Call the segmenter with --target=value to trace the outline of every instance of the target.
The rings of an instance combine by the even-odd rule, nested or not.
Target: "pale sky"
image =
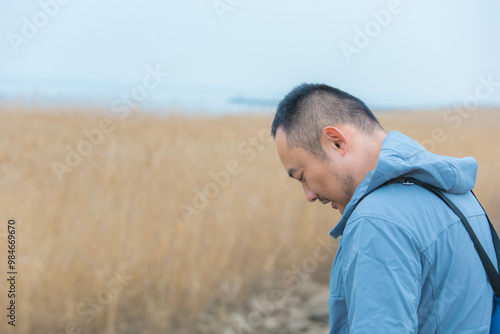
[[[0,99],[20,98],[59,101],[89,101],[107,106],[115,98],[143,80],[148,68],[158,67],[170,74],[148,97],[149,102],[167,106],[174,99],[179,104],[197,102],[209,108],[212,96],[238,96],[278,100],[300,82],[323,82],[339,88],[362,99],[372,108],[397,108],[446,107],[462,103],[484,80],[489,81],[490,94],[480,99],[481,105],[500,105],[500,2],[492,0],[480,1],[376,1],[274,0],[193,0],[189,1],[121,0],[39,0],[41,1],[2,2],[0,17]]]

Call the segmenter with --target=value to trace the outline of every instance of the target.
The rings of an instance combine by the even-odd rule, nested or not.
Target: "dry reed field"
[[[269,134],[271,115],[251,115],[207,117],[135,113],[121,118],[104,111],[85,112],[71,109],[41,110],[0,106],[1,127],[0,152],[0,226],[2,290],[0,300],[2,311],[1,333],[185,333],[202,312],[218,315],[228,314],[236,310],[245,315],[251,297],[259,293],[274,302],[308,277],[327,284],[336,244],[327,234],[340,218],[330,207],[307,203],[299,184],[291,181],[282,167]],[[500,152],[498,128],[500,124],[500,110],[479,110],[444,115],[445,111],[385,112],[377,114],[386,130],[396,129],[418,140],[437,153],[455,156],[474,156],[480,164],[476,193],[496,225],[500,222],[499,189]],[[7,220],[14,217],[17,224],[17,264],[16,327],[8,326],[4,313],[8,302],[5,290]]]

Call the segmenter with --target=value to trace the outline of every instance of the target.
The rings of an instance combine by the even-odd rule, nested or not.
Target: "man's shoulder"
[[[351,215],[350,220],[358,219],[362,216],[375,217],[391,221],[395,220],[399,221],[401,217],[413,218],[421,216],[427,211],[442,211],[442,200],[438,197],[427,190],[415,185],[408,186],[396,183],[383,186],[375,190],[366,196],[363,200],[359,202],[355,210]],[[426,207],[426,211],[421,209]]]
[[[427,190],[417,186],[407,186],[400,184],[391,184],[379,188],[371,193],[362,200],[351,215],[346,225],[346,230],[344,234],[355,228],[363,229],[363,225],[369,224],[376,225],[381,233],[388,233],[392,230],[399,230],[403,233],[405,233],[421,245],[427,244],[441,233],[453,222],[457,221],[458,217],[444,204],[441,199]]]

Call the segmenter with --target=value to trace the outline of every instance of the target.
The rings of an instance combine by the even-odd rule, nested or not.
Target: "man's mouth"
[[[326,200],[321,200],[322,204],[326,204],[330,203],[332,208],[334,209],[338,209],[337,208],[333,201],[325,199]]]

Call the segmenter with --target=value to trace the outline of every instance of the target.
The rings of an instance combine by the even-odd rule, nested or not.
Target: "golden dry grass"
[[[340,217],[332,209],[305,202],[300,185],[290,181],[283,170],[268,134],[271,117],[254,115],[209,117],[188,117],[133,114],[123,120],[98,112],[17,110],[3,106],[1,110],[0,169],[0,209],[1,233],[5,233],[7,219],[14,216],[18,222],[18,319],[15,333],[154,333],[173,333],[197,313],[208,309],[214,313],[243,309],[250,294],[283,286],[284,274],[292,268],[304,269],[305,259],[312,258],[316,248],[327,241],[336,244],[327,234]],[[475,111],[455,129],[458,121],[445,121],[442,111],[428,112],[382,113],[378,115],[386,130],[396,129],[422,142],[431,138],[433,130],[440,127],[447,139],[435,141],[434,152],[455,156],[473,155],[479,161],[480,167],[476,193],[494,221],[500,221],[498,198],[500,161],[498,140],[499,110]],[[70,172],[64,173],[60,182],[53,168],[54,161],[64,164],[69,147],[76,150],[85,137],[82,131],[98,129],[101,121],[108,116],[113,127]],[[318,262],[309,273],[322,282],[327,282],[333,256]],[[229,167],[229,180],[219,180],[220,186],[211,177],[212,173],[220,175]],[[5,238],[1,238],[1,269],[5,275]],[[197,191],[206,189],[212,198],[194,200]],[[1,291],[0,305],[7,305],[6,294]],[[2,320],[0,333],[6,330],[6,321]]]

